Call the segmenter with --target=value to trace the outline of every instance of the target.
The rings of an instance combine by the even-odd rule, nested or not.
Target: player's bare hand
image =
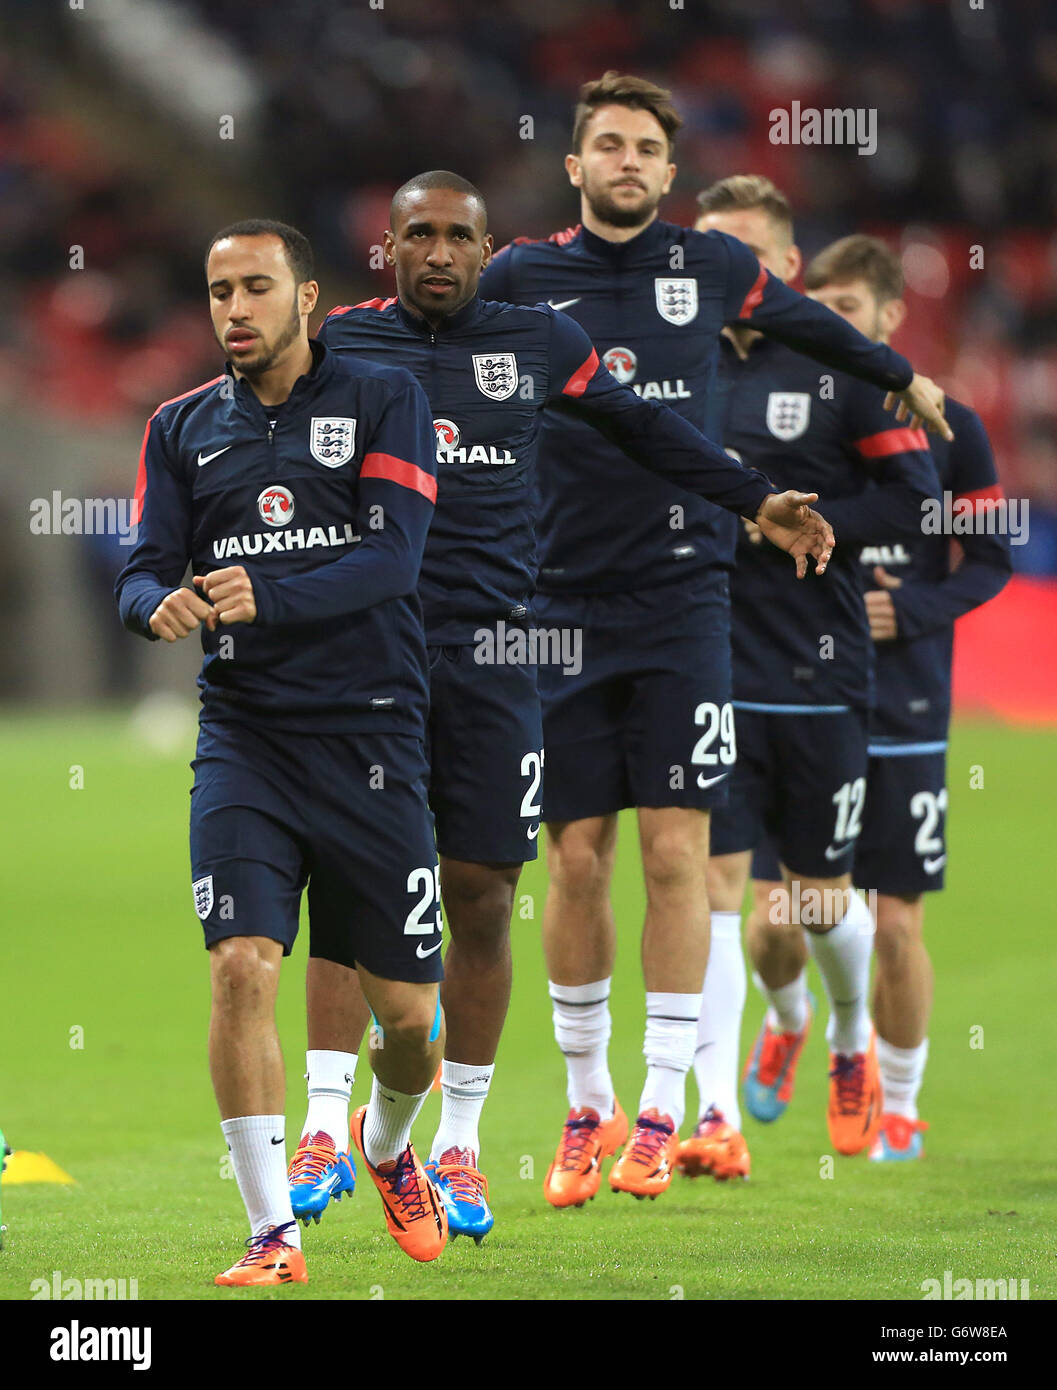
[[[742,517],[741,520],[748,540],[753,544],[760,544],[763,539],[763,533],[756,521],[746,517]]]
[[[834,532],[824,518],[810,508],[810,504],[818,499],[818,494],[789,490],[783,493],[772,493],[765,498],[755,518],[761,532],[771,543],[784,550],[794,558],[798,578],[803,578],[807,572],[807,556],[813,557],[815,562],[815,574],[824,574],[835,544]]]
[[[885,409],[895,409],[896,419],[914,429],[923,426],[928,430],[939,433],[946,440],[952,440],[954,436],[944,416],[945,393],[931,378],[915,373],[909,386],[901,392],[889,392],[885,398]]]
[[[167,595],[153,612],[149,620],[149,626],[152,632],[163,640],[173,642],[186,637],[196,629],[202,621],[208,621],[212,611],[210,605],[191,589],[179,588]]]
[[[243,566],[236,566],[210,572],[204,576],[194,575],[194,582],[208,597],[213,605],[209,627],[214,630],[217,624],[251,623],[256,619],[257,612],[251,580]]]
[[[882,566],[875,566],[873,572],[874,582],[880,587],[866,592],[865,602],[871,637],[874,641],[886,641],[895,639],[898,635],[898,621],[896,611],[889,591],[901,587],[903,581],[897,576],[890,575]]]

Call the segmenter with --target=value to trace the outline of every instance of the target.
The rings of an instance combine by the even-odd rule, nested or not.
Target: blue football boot
[[[743,1095],[746,1109],[758,1121],[768,1123],[775,1121],[784,1113],[793,1095],[797,1065],[810,1030],[815,1001],[809,993],[809,1009],[804,1029],[799,1033],[783,1033],[771,1028],[766,1015],[748,1058],[743,1077]]]
[[[928,1127],[927,1122],[887,1113],[882,1116],[881,1127],[869,1154],[869,1159],[876,1162],[905,1161],[922,1157],[924,1152],[922,1134]]]
[[[332,1196],[337,1200],[352,1195],[355,1187],[355,1167],[349,1152],[338,1154],[334,1142],[327,1133],[319,1132],[304,1135],[289,1165],[288,1175],[293,1215],[307,1226],[311,1219],[318,1223]]]
[[[478,1246],[493,1227],[494,1217],[487,1203],[488,1181],[475,1165],[475,1155],[471,1150],[452,1148],[445,1151],[437,1162],[431,1161],[424,1165],[426,1174],[440,1195],[447,1213],[449,1236],[469,1235]]]

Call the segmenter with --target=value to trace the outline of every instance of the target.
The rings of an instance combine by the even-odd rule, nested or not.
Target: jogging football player
[[[951,536],[922,531],[894,545],[877,536],[860,550],[867,616],[876,649],[876,697],[870,720],[869,761],[862,825],[854,853],[854,879],[859,888],[876,890],[876,970],[873,1009],[884,1098],[882,1127],[869,1153],[873,1160],[908,1160],[922,1155],[925,1124],[918,1116],[917,1101],[925,1070],[933,975],[923,936],[925,893],[942,890],[946,857],[946,753],[951,704],[950,678],[954,620],[1000,593],[1011,572],[1009,540],[997,532],[991,510],[1003,496],[987,436],[977,414],[957,401],[947,401],[954,441],[930,441],[943,495],[973,507],[977,525],[958,538],[961,561],[951,568]],[[812,261],[804,275],[807,291],[873,339],[887,342],[905,319],[900,259],[878,239],[857,234],[831,244]],[[765,1023],[763,1053],[772,1052],[769,1072],[785,1072],[787,1096],[791,1093],[806,1015],[804,975],[790,972],[807,958],[793,940],[773,1032]],[[746,1092],[764,1089],[750,1078]]]
[[[737,1050],[745,982],[738,927],[752,853],[770,833],[793,893],[775,899],[779,912],[749,942],[753,960],[770,1002],[789,986],[787,938],[798,952],[793,974],[799,977],[806,934],[829,996],[830,1078],[828,1120],[831,1142],[840,1153],[855,1154],[871,1145],[881,1121],[880,1081],[868,1007],[872,922],[867,906],[852,890],[852,857],[860,827],[867,766],[867,717],[872,698],[873,652],[857,550],[867,540],[897,545],[920,535],[922,506],[940,490],[923,431],[894,427],[877,390],[840,372],[823,372],[801,355],[742,326],[726,330],[721,351],[721,375],[725,388],[724,443],[743,461],[824,489],[829,519],[852,543],[830,566],[831,584],[792,594],[775,568],[773,548],[740,534],[732,583],[733,698],[738,751],[727,804],[712,817],[709,886],[715,944],[706,978],[696,1056],[702,1118],[696,1134],[679,1152],[684,1171],[747,1176],[748,1154],[736,1120]],[[735,174],[701,193],[699,227],[738,236],[781,280],[793,278],[801,268],[788,200],[767,178]],[[751,1113],[770,1120],[778,1097],[758,1078],[770,1076],[776,1036],[771,1016],[755,1046],[745,1084]],[[799,1033],[807,1035],[807,997]]]
[[[705,882],[711,807],[722,802],[735,756],[730,695],[727,573],[732,525],[705,502],[687,506],[671,487],[633,471],[622,457],[577,424],[554,418],[545,424],[541,468],[539,620],[549,625],[579,627],[597,644],[597,653],[574,680],[540,671],[548,765],[544,801],[550,877],[543,930],[557,1042],[567,1061],[570,1110],[544,1192],[554,1205],[581,1205],[597,1191],[601,1159],[621,1146],[625,1123],[608,1071],[609,995],[616,933],[609,893],[620,808],[636,806],[648,902],[643,942],[647,1076],[632,1137],[609,1177],[613,1188],[654,1197],[670,1183],[684,1108],[685,1076],[693,1061],[710,919]],[[583,88],[565,169],[580,194],[582,224],[543,241],[518,241],[497,254],[482,278],[482,294],[519,303],[547,300],[581,322],[603,360],[645,398],[666,399],[710,435],[718,415],[713,383],[721,327],[744,321],[824,362],[899,394],[897,417],[916,427],[919,413],[942,431],[941,393],[897,355],[870,343],[771,276],[739,241],[658,221],[658,204],[673,181],[672,140],[681,122],[665,91],[641,79],[610,73]],[[603,511],[589,502],[603,488],[611,500]]]
[[[426,397],[410,374],[395,368],[339,360],[307,335],[318,293],[308,241],[292,227],[262,220],[237,223],[216,234],[207,253],[212,324],[228,362],[223,375],[159,407],[146,427],[136,490],[138,540],[115,588],[122,618],[130,629],[152,640],[179,641],[200,628],[205,657],[199,679],[202,707],[189,823],[194,904],[204,928],[211,975],[210,1067],[224,1132],[252,1229],[246,1254],[215,1281],[223,1286],[307,1281],[286,1179],[283,1066],[274,1012],[280,962],[292,949],[305,882],[314,939],[356,958],[364,993],[385,1031],[386,1047],[372,1057],[375,1076],[370,1104],[354,1118],[353,1134],[383,1201],[390,1232],[417,1261],[437,1258],[447,1239],[446,1215],[410,1144],[411,1125],[430,1088],[443,1045],[439,997],[441,925],[424,745],[427,686],[424,632],[415,588],[436,489],[433,428]],[[189,561],[195,587],[180,586]]]
[[[479,1124],[511,992],[510,920],[521,863],[536,855],[544,745],[535,669],[508,655],[508,635],[530,635],[535,562],[533,483],[542,414],[547,402],[616,440],[641,466],[721,502],[733,512],[754,514],[781,545],[818,555],[822,569],[833,537],[821,533],[801,493],[774,498],[767,480],[744,469],[663,404],[642,400],[603,367],[583,329],[546,304],[530,308],[482,301],[477,295],[479,277],[491,254],[484,200],[476,187],[450,171],[432,171],[410,180],[395,193],[383,250],[396,272],[398,297],[332,310],[319,335],[331,351],[409,368],[429,394],[437,433],[438,497],[420,577],[430,663],[430,803],[436,815],[442,894],[451,933],[443,995],[448,1032],[442,1071],[442,1112],[427,1168],[448,1206],[449,1232],[481,1239],[493,1225],[480,1158]],[[290,1172],[295,1212],[319,1218],[341,1159],[336,1150],[367,1015],[350,961],[324,946],[313,945],[309,968],[309,1103],[302,1140]],[[601,489],[593,504],[605,509],[609,496]]]

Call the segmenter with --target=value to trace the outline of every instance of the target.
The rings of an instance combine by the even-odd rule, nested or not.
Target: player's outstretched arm
[[[724,233],[712,232],[702,235],[719,238],[727,254],[725,321],[750,326],[824,365],[834,367],[889,392],[891,403],[898,402],[897,420],[908,420],[911,428],[922,424],[949,440],[954,436],[943,414],[943,391],[928,378],[915,373],[908,360],[884,343],[872,341],[827,307],[794,290],[765,269],[747,246]]]
[[[810,504],[818,500],[818,494],[788,490],[782,493],[772,493],[765,498],[754,518],[762,533],[771,543],[789,553],[795,559],[797,578],[804,578],[807,572],[807,557],[812,557],[815,562],[815,573],[820,575],[825,572],[835,544],[834,532],[823,517],[811,509]]]
[[[914,429],[922,426],[949,441],[955,437],[944,415],[945,394],[937,384],[926,376],[915,373],[909,386],[901,391],[889,391],[885,398],[885,410],[895,409],[896,419]]]

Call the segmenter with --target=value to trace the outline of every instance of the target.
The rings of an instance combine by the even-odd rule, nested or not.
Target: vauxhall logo
[[[433,421],[437,442],[436,457],[438,464],[465,463],[480,463],[492,465],[512,465],[517,462],[516,457],[508,450],[481,444],[461,447],[461,433],[456,423],[448,419],[440,418]]]
[[[686,386],[683,379],[659,381],[635,382],[638,366],[637,357],[632,349],[622,346],[616,346],[607,350],[603,357],[605,367],[621,385],[628,386],[643,399],[671,400],[691,398],[692,393]]]

